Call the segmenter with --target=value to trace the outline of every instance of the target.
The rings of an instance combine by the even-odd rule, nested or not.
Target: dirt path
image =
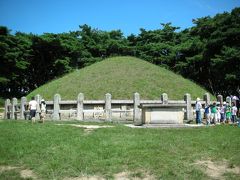
[[[218,162],[214,162],[211,160],[200,160],[195,163],[195,165],[199,166],[205,174],[214,179],[225,179],[224,176],[225,173],[232,173],[240,176],[240,167],[231,167],[228,162],[224,160],[225,161]]]
[[[33,179],[38,179],[38,178],[35,173],[31,170],[27,169],[23,169],[22,167],[10,166],[0,166],[0,173],[3,173],[5,171],[10,171],[14,170],[18,172],[19,172],[20,177],[26,179],[30,179],[28,178]]]
[[[73,126],[74,127],[83,128],[85,133],[88,134],[89,134],[95,130],[95,129],[104,128],[110,128],[115,126],[109,126],[111,125],[108,126],[104,125],[106,126],[102,125],[104,126],[96,125],[85,125],[71,124],[55,124],[58,125]]]

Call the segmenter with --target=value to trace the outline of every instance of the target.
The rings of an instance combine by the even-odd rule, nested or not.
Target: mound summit
[[[77,70],[58,79],[52,81],[36,89],[27,96],[29,98],[34,95],[39,94],[48,100],[53,99],[54,94],[59,93],[62,99],[66,100],[68,99],[74,100],[80,92],[84,93],[86,99],[92,99],[96,100],[105,98],[105,94],[108,93],[112,94],[112,99],[132,99],[133,93],[138,92],[140,95],[141,99],[159,99],[162,93],[167,93],[170,100],[171,99],[183,99],[184,94],[187,93],[191,94],[193,100],[197,97],[202,97],[207,91],[195,83],[176,74],[170,71],[137,58],[131,57],[115,57],[113,58],[109,58],[82,69]]]

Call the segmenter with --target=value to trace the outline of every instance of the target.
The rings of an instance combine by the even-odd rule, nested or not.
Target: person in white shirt
[[[234,102],[232,102],[232,115],[231,119],[232,123],[236,122],[237,112],[238,109],[237,108]]]
[[[220,121],[221,123],[225,123],[226,119],[226,102],[223,102],[223,104],[220,104],[220,117],[221,115]]]
[[[32,97],[30,102],[29,103],[30,117],[32,121],[32,123],[35,122],[35,118],[38,104],[36,100],[35,101],[34,97]]]
[[[202,105],[200,101],[200,98],[198,98],[197,97],[195,106],[196,114],[196,124],[201,124],[202,123],[201,120],[201,113]]]

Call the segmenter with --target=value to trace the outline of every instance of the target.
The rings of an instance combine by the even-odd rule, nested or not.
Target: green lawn
[[[226,125],[211,127],[195,128],[173,129],[152,129],[148,128],[138,129],[134,129],[118,124],[97,124],[100,125],[112,125],[112,128],[102,128],[87,132],[82,128],[68,126],[67,124],[76,122],[56,122],[66,124],[58,127],[55,122],[38,123],[32,124],[26,121],[2,120],[0,124],[0,179],[22,179],[20,171],[24,169],[32,170],[37,178],[42,179],[62,179],[72,177],[94,176],[110,179],[114,179],[115,175],[122,172],[127,172],[129,178],[135,177],[140,178],[144,178],[147,174],[156,179],[209,179],[209,177],[201,166],[195,162],[202,161],[211,161],[220,164],[227,161],[227,168],[232,169],[240,168],[240,128],[232,126]],[[230,171],[222,172],[222,178],[231,179],[239,179],[240,175]],[[19,167],[11,170],[2,170],[5,166],[14,167]],[[80,123],[83,124],[95,124],[93,123]]]

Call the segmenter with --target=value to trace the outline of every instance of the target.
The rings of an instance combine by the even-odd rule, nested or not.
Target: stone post
[[[36,119],[40,119],[40,103],[42,98],[38,93],[35,97],[35,99],[37,102],[38,103],[36,113]]]
[[[231,97],[229,96],[226,97],[226,101],[230,106],[232,102],[231,100]]]
[[[11,119],[17,119],[16,109],[17,103],[17,98],[13,98],[12,101],[11,115]]]
[[[134,104],[133,117],[133,121],[134,125],[142,125],[142,121],[141,114],[139,107],[140,103],[140,97],[139,93],[135,92],[137,93],[134,93],[133,100]]]
[[[168,95],[165,93],[164,92],[161,96],[161,100],[163,104],[168,104]]]
[[[5,106],[4,115],[4,119],[8,119],[11,117],[7,114],[11,113],[8,111],[10,110],[9,107],[10,103],[10,99],[6,99],[5,102]]]
[[[53,111],[53,120],[60,120],[60,113],[59,115],[60,111],[60,106],[61,96],[59,94],[55,94],[54,97],[53,106],[54,104]]]
[[[221,106],[223,103],[223,96],[222,95],[218,95],[217,98],[217,100],[220,104]]]
[[[84,94],[83,93],[79,93],[77,99],[77,120],[83,120],[84,119],[83,114],[83,108]]]
[[[209,93],[205,93],[203,97],[204,102],[205,100],[205,106],[206,104],[210,105],[210,94]]]
[[[26,111],[25,106],[27,101],[26,97],[22,97],[21,99],[20,112],[20,119],[24,119],[24,112]]]
[[[187,94],[184,95],[184,101],[186,102],[186,106],[185,119],[188,120],[192,120],[193,119],[193,115],[191,103],[191,95],[187,93]]]
[[[121,108],[122,111],[126,111],[124,113],[120,113],[120,117],[125,120],[126,120],[127,116],[127,111],[126,113],[127,107],[126,105],[122,105]]]
[[[106,121],[111,121],[112,116],[111,105],[111,94],[107,93],[105,96],[105,107]]]

